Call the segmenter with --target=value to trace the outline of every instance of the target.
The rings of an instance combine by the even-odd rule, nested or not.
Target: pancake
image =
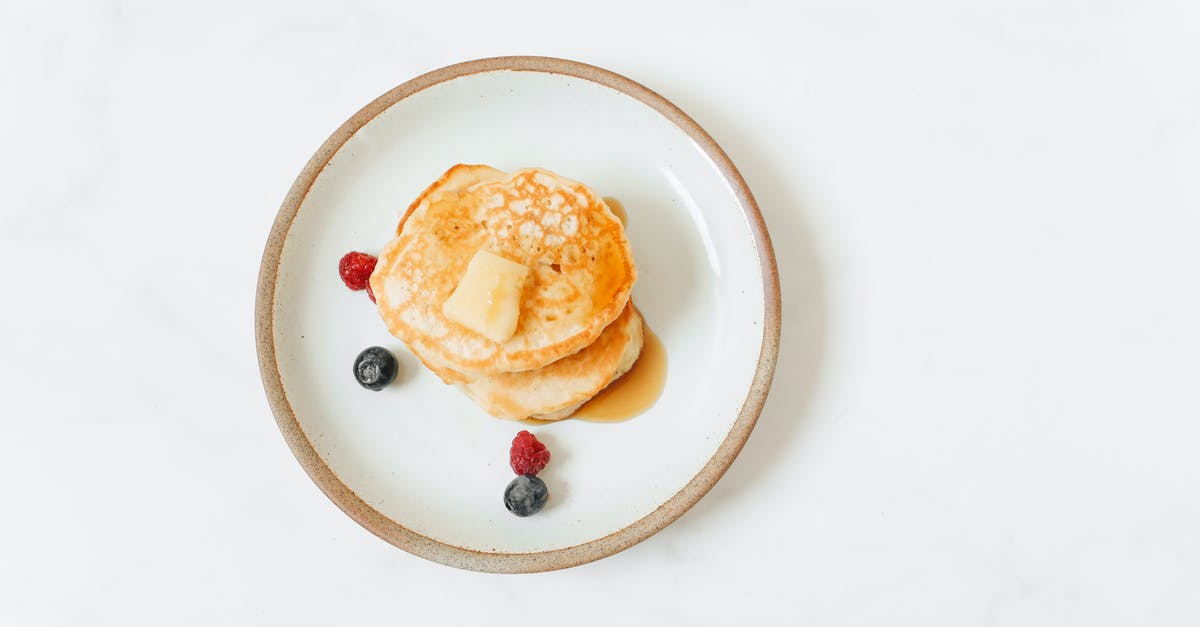
[[[522,169],[509,174],[481,165],[456,165],[421,194],[403,216],[395,238],[384,247],[370,281],[381,316],[391,333],[406,343],[422,362],[449,383],[465,383],[485,376],[540,368],[574,353],[591,344],[625,309],[636,274],[632,251],[621,222],[597,194],[584,185],[541,169]],[[521,295],[520,314],[515,334],[503,342],[495,342],[446,317],[441,308],[463,277],[468,262],[478,250],[487,250],[531,269]]]
[[[558,420],[570,416],[582,405],[630,369],[638,358],[643,346],[644,335],[642,319],[630,301],[618,318],[603,331],[595,342],[582,350],[539,369],[488,376],[460,384],[460,388],[489,414],[506,419],[536,418],[542,420]]]

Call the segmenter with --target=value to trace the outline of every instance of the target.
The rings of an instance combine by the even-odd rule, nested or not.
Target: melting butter
[[[443,312],[446,317],[496,342],[502,342],[512,337],[516,330],[519,317],[521,292],[530,272],[528,267],[485,250],[479,250],[468,264],[466,272],[453,293],[443,304]]]

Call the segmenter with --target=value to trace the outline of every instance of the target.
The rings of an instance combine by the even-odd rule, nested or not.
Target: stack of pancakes
[[[586,186],[541,169],[525,169],[508,173],[483,165],[456,165],[424,191],[401,217],[396,237],[384,247],[370,281],[381,316],[391,333],[403,341],[425,365],[447,383],[456,385],[489,413],[500,418],[556,420],[565,418],[633,366],[643,346],[643,323],[629,296],[638,273],[623,224],[597,194]],[[469,261],[482,250],[526,266],[530,273],[521,288],[517,326],[513,336],[499,343],[445,316],[443,306],[463,278]]]

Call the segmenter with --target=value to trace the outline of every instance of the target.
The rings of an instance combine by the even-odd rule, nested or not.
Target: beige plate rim
[[[441,68],[412,79],[378,97],[339,127],[312,156],[288,191],[269,234],[261,262],[255,306],[255,329],[260,372],[268,401],[283,436],[305,471],[321,490],[351,518],[382,539],[414,555],[443,564],[469,570],[504,573],[540,572],[572,567],[620,552],[651,536],[684,514],[718,481],[742,449],[764,405],[775,370],[779,344],[781,313],[779,279],[773,248],[763,219],[749,188],[731,160],[706,131],[667,99],[631,79],[595,66],[559,58],[527,56],[508,56],[473,60]],[[487,553],[443,543],[413,531],[384,516],[353,493],[323,461],[299,425],[281,382],[274,349],[274,306],[277,275],[282,250],[293,221],[312,184],[340,147],[364,125],[398,101],[436,84],[477,73],[507,70],[537,72],[565,75],[587,80],[622,92],[651,107],[681,129],[711,158],[735,193],[752,230],[762,272],[764,296],[764,333],[756,371],[742,408],[726,438],[701,470],[676,494],[645,517],[610,535],[571,547],[535,553]]]

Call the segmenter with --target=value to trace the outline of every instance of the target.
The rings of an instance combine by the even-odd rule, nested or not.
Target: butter
[[[529,268],[484,250],[479,250],[468,264],[466,272],[453,293],[445,302],[442,309],[446,317],[496,342],[502,342],[512,337],[516,330],[520,311],[520,299],[524,284],[529,274]]]

